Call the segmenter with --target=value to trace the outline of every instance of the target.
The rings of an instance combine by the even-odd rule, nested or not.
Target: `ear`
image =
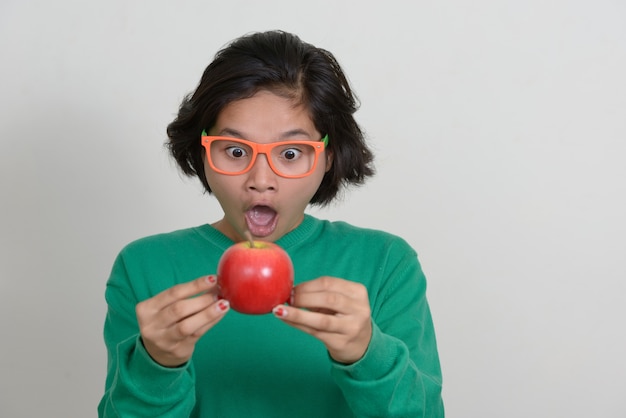
[[[333,162],[334,158],[334,154],[329,150],[327,149],[325,150],[326,154],[326,161],[325,172],[329,172],[332,167]]]

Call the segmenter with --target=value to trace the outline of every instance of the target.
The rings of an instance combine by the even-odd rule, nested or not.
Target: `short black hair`
[[[374,174],[373,154],[365,142],[364,134],[353,116],[358,108],[358,102],[341,67],[332,53],[304,42],[298,36],[282,31],[269,31],[252,33],[236,39],[219,51],[205,70],[196,90],[185,97],[181,104],[177,117],[167,127],[168,140],[166,144],[184,174],[199,178],[207,192],[212,193],[204,172],[204,150],[201,144],[201,132],[212,128],[221,110],[230,102],[250,97],[261,90],[268,90],[279,95],[299,100],[309,111],[313,122],[319,133],[330,136],[328,150],[333,154],[333,164],[325,175],[320,186],[309,203],[322,206],[332,202],[343,185],[362,185],[366,179]]]

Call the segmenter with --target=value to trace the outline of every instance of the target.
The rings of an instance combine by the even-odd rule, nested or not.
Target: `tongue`
[[[256,206],[247,211],[245,216],[248,228],[251,234],[258,237],[266,236],[272,233],[275,227],[276,213],[272,208],[265,206]]]

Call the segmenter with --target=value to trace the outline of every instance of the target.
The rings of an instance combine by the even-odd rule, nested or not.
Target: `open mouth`
[[[264,237],[270,235],[276,228],[278,218],[277,213],[273,208],[263,205],[256,205],[249,209],[245,213],[245,218],[248,229],[253,236],[260,237]]]

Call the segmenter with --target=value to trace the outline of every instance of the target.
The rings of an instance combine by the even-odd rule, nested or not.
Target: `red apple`
[[[258,241],[244,241],[235,244],[228,248],[221,257],[218,265],[217,276],[220,297],[229,301],[232,309],[241,313],[250,314],[262,314],[269,313],[276,306],[286,302],[290,299],[294,280],[294,270],[292,262],[288,254],[278,245],[270,242]]]

